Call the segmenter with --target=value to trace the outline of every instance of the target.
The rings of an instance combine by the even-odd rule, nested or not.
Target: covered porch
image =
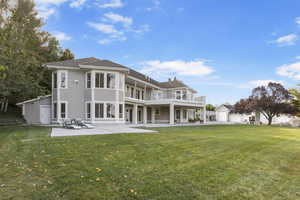
[[[205,107],[201,106],[195,106],[172,103],[167,104],[151,105],[143,103],[137,104],[139,103],[125,102],[125,120],[127,124],[131,124],[135,125],[142,124],[171,124],[169,125],[178,124],[186,124],[190,122],[190,119],[194,120],[197,116],[201,118],[201,116],[205,116]],[[199,110],[202,109],[202,114],[199,115]],[[200,119],[205,123],[207,119]]]

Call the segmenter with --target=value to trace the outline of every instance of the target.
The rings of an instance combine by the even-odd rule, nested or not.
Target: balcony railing
[[[142,99],[142,95],[140,93],[140,98],[136,98],[135,93],[132,98],[132,96],[130,92],[126,92],[125,95],[125,97],[131,98],[137,100],[159,101],[164,100],[172,100],[186,102],[200,103],[203,104],[205,103],[206,97],[204,96],[199,96],[195,97],[194,95],[190,94],[179,95],[166,93],[152,93],[152,95],[150,96],[145,95]]]

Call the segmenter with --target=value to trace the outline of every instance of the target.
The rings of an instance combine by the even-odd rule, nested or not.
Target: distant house
[[[45,67],[52,71],[52,92],[50,95],[18,103],[23,109],[23,114],[28,123],[35,124],[41,124],[60,123],[66,119],[78,118],[95,123],[129,123],[134,124],[145,123],[184,123],[188,122],[189,118],[195,118],[195,110],[202,109],[205,114],[205,96],[196,96],[197,92],[193,89],[175,78],[164,82],[159,82],[143,74],[124,66],[108,60],[103,60],[91,57],[81,59],[69,60],[58,62],[46,63]]]
[[[234,108],[232,105],[228,104],[222,104],[216,108],[216,120],[219,122],[225,122],[244,123],[249,123],[251,117],[252,118],[254,119],[256,123],[260,123],[267,124],[268,122],[266,118],[261,114],[260,113],[242,114],[236,113],[234,112]],[[281,115],[273,118],[273,124],[277,124],[292,123],[293,120],[297,119],[296,117],[288,115]]]

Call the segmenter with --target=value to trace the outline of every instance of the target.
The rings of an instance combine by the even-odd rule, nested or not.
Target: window
[[[183,119],[187,119],[187,110],[184,109],[183,112]]]
[[[56,119],[57,119],[57,103],[53,103],[53,118]]]
[[[61,113],[61,118],[64,119],[66,118],[66,111],[67,107],[66,109],[66,103],[61,103],[61,109],[60,107]]]
[[[131,87],[131,95],[130,95],[132,99],[134,96],[134,89],[135,88]]]
[[[182,98],[183,100],[187,100],[187,91],[183,90],[185,91],[182,91]]]
[[[95,76],[95,87],[98,88],[104,88],[104,73],[96,73]]]
[[[61,78],[60,83],[61,81],[60,87],[63,88],[67,88],[67,72],[61,72]]]
[[[115,74],[113,73],[107,73],[107,88],[109,88],[114,89],[115,87]]]
[[[110,103],[108,103],[106,104],[107,118],[115,118],[115,105]]]
[[[86,86],[87,88],[91,88],[91,73],[87,73],[86,76]]]
[[[136,90],[136,99],[140,99],[140,90]]]
[[[145,97],[144,96],[144,89],[142,92],[142,99],[143,101]]]
[[[104,104],[102,103],[96,103],[95,106],[95,118],[104,118]]]
[[[180,100],[181,98],[181,91],[176,91],[176,99]]]
[[[120,90],[124,90],[124,75],[123,74],[119,74],[119,88]]]
[[[89,119],[91,118],[91,103],[86,103],[86,118]]]
[[[161,109],[157,108],[155,110],[155,115],[160,115],[160,110]]]
[[[119,104],[119,118],[123,118],[123,104]]]
[[[53,73],[53,88],[57,88],[57,73],[55,73],[57,72]]]

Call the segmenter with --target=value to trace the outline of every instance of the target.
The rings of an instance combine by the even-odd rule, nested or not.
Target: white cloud
[[[67,41],[72,39],[72,37],[67,35],[67,34],[62,32],[56,31],[53,33],[53,35],[57,40],[62,41]]]
[[[147,11],[151,11],[160,9],[161,2],[159,1],[161,0],[152,0],[152,2],[153,6],[146,8]]]
[[[68,1],[69,0],[36,0],[34,1],[36,4],[36,9],[38,13],[38,17],[42,18],[43,20],[47,20],[49,17],[54,15],[58,12],[57,9],[59,5]]]
[[[300,59],[300,56],[296,56],[295,59]]]
[[[295,22],[296,24],[300,25],[300,17],[296,17]]]
[[[46,20],[51,16],[57,13],[57,10],[54,8],[49,7],[45,6],[37,6],[38,17],[44,20]]]
[[[70,7],[75,8],[77,8],[83,5],[86,1],[87,0],[76,0],[70,3]]]
[[[103,8],[120,8],[124,6],[124,2],[123,4],[122,0],[107,0],[105,1],[101,0],[101,4],[100,2],[96,4],[100,7]]]
[[[283,76],[297,80],[300,80],[300,62],[295,62],[297,63],[287,64],[284,65],[277,67],[276,73],[282,76]]]
[[[288,35],[287,35],[280,37],[274,41],[271,42],[274,43],[275,43],[279,45],[280,46],[288,46],[295,45],[295,43],[298,39],[298,36],[295,34],[290,34]]]
[[[91,27],[105,34],[120,35],[124,34],[123,33],[123,32],[117,30],[114,25],[107,24],[97,23],[91,22],[86,23]]]
[[[209,75],[214,72],[213,68],[207,65],[205,60],[201,60],[185,61],[181,60],[165,61],[154,60],[152,61],[147,61],[140,63],[143,67],[140,71],[143,73],[153,76],[153,75],[157,77],[169,77],[174,75],[189,76],[205,76]]]
[[[120,30],[117,30],[114,25],[98,23],[90,22],[86,23],[91,27],[100,32],[104,34],[105,34],[105,38],[98,40],[98,43],[101,44],[109,44],[116,41],[126,41],[128,37],[124,36],[124,32]]]
[[[108,21],[112,23],[118,23],[118,22],[123,24],[126,27],[128,27],[132,25],[133,21],[133,19],[129,17],[125,17],[121,15],[110,12],[111,13],[106,13],[102,16],[104,16],[102,20],[107,22]]]
[[[283,81],[269,80],[254,80],[249,82],[251,86],[257,87],[260,86],[267,86],[270,82],[275,83],[279,83],[283,85],[284,83]]]
[[[46,5],[44,4],[54,4],[58,5],[63,3],[69,0],[35,0],[35,3],[38,4],[42,5],[42,4]]]

